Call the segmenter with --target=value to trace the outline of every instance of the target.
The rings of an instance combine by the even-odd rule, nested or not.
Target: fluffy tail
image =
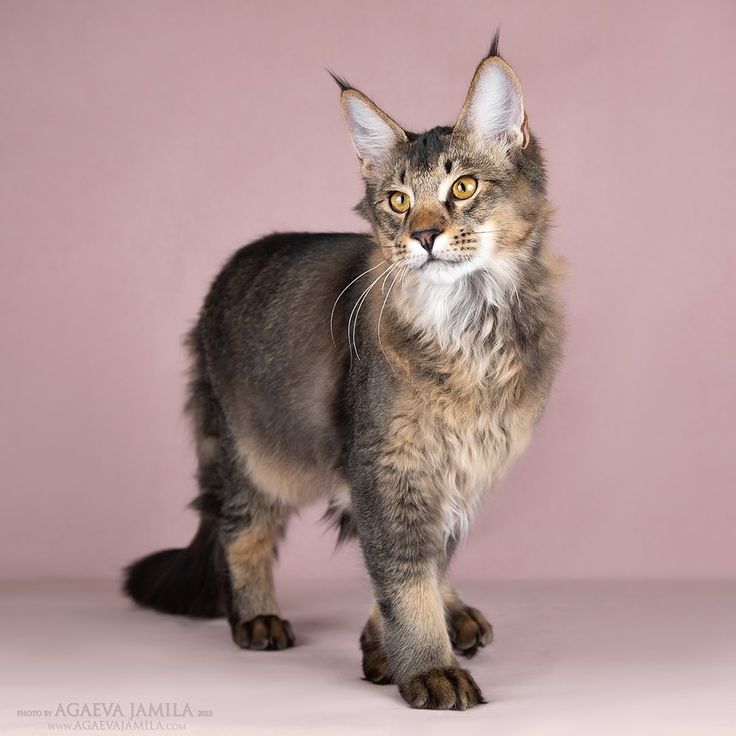
[[[125,569],[123,591],[139,605],[165,613],[202,618],[212,618],[223,616],[225,611],[224,598],[225,578],[213,522],[203,517],[196,535],[187,548],[165,550],[154,553],[135,562]]]

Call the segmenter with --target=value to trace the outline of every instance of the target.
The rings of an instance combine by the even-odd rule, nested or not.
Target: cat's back
[[[329,320],[335,300],[345,286],[365,269],[372,242],[369,236],[355,233],[277,233],[265,237],[241,248],[233,254],[213,282],[200,315],[200,328],[209,353],[215,358],[228,364],[228,369],[236,373],[245,365],[255,367],[254,360],[262,363],[259,353],[265,352],[272,371],[277,354],[281,362],[307,357],[294,355],[305,342],[314,349],[313,341],[331,344]]]

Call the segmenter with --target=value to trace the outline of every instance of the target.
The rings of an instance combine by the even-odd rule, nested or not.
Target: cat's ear
[[[518,146],[525,148],[529,142],[529,134],[527,118],[524,108],[521,86],[513,70],[497,53],[497,35],[488,56],[482,61],[475,73],[465,102],[455,125],[456,130],[465,130],[481,142],[500,141],[511,147]]]
[[[348,125],[354,146],[364,172],[369,170],[389,156],[396,146],[407,141],[406,132],[366,96],[353,88],[343,87],[341,95],[340,104],[343,115]]]

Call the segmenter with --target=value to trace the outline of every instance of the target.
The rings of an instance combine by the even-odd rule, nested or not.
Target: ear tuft
[[[364,171],[386,159],[396,146],[408,140],[404,130],[362,93],[353,88],[347,87],[341,94],[340,105],[350,131],[354,147],[363,167]]]
[[[500,57],[499,49],[500,25],[496,30],[493,38],[491,44],[489,51],[486,58],[495,57]]]
[[[352,88],[352,87],[346,79],[338,75],[331,70],[330,69],[326,69],[341,91],[345,91]]]

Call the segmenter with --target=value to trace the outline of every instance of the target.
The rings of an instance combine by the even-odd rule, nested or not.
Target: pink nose
[[[428,229],[426,230],[416,231],[411,233],[411,237],[417,240],[426,251],[431,254],[434,243],[436,238],[442,231],[438,229]]]

